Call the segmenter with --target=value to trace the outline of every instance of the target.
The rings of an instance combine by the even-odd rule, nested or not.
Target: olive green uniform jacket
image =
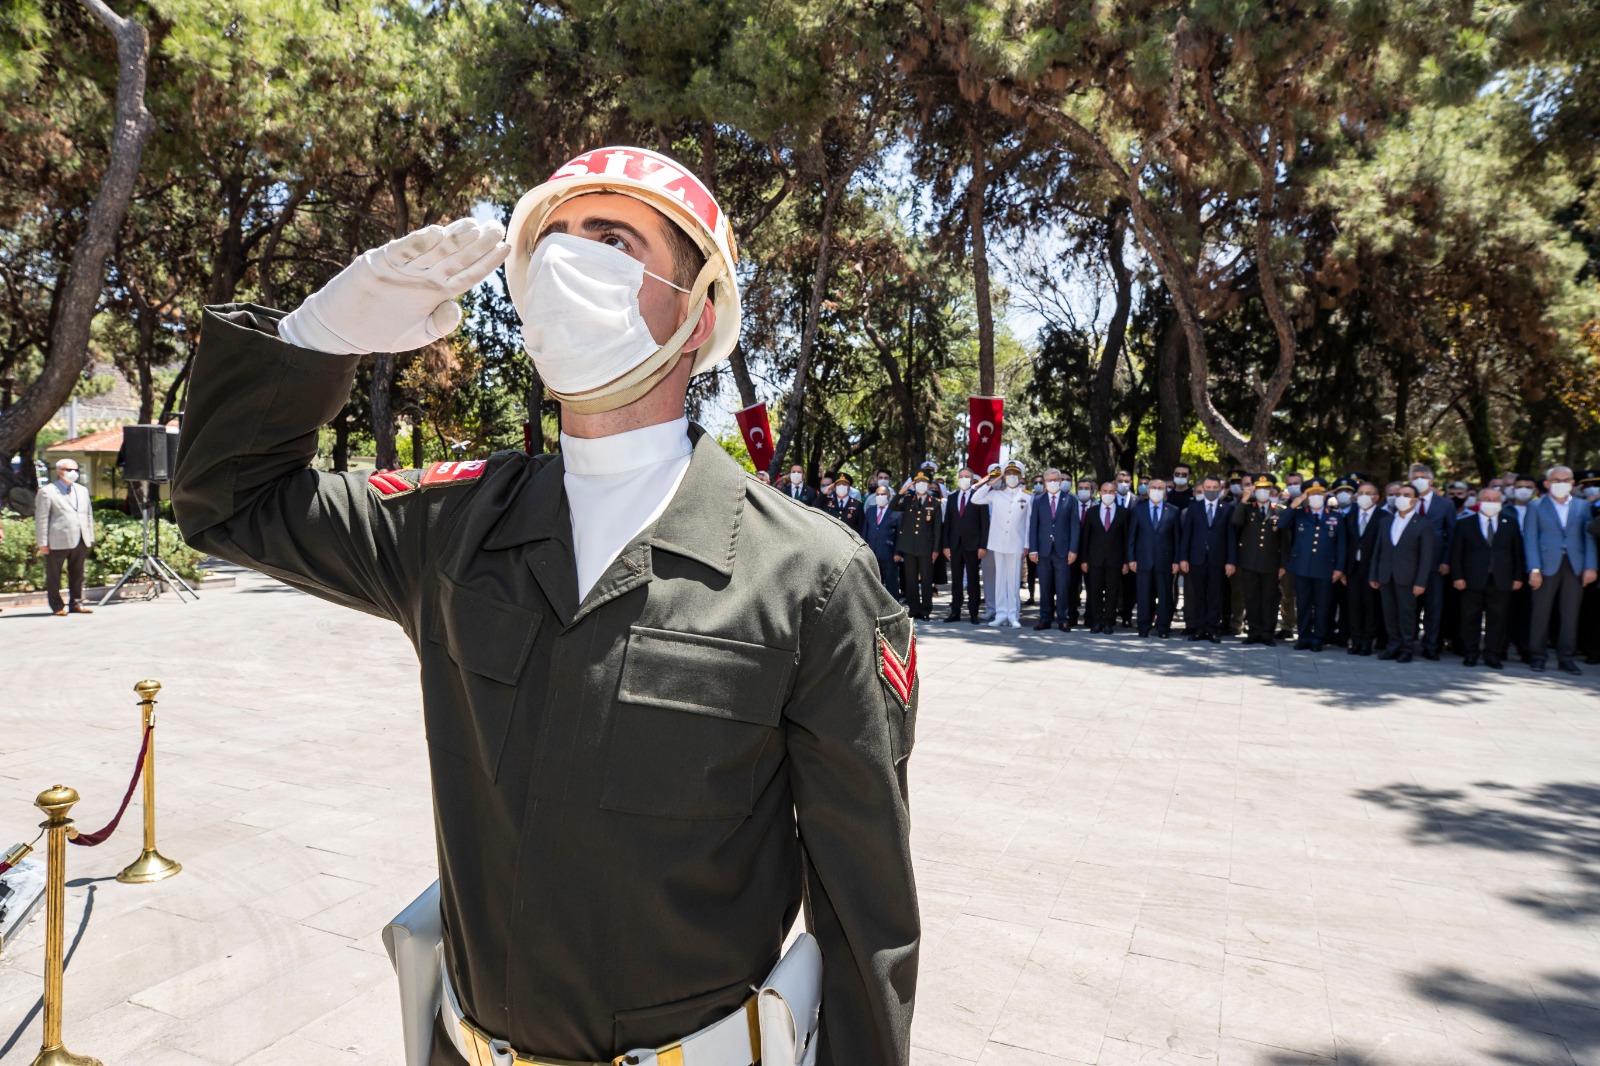
[[[842,524],[759,484],[697,426],[689,470],[661,518],[626,546],[580,603],[561,457],[498,452],[475,478],[416,489],[418,471],[381,479],[311,470],[318,430],[346,403],[359,357],[308,351],[275,339],[278,312],[242,304],[206,310],[172,488],[176,518],[189,544],[332,601],[396,621],[417,650],[433,788],[447,968],[467,1015],[520,1052],[548,1058],[598,1060],[680,1038],[736,1009],[768,972],[802,903],[825,962],[819,1062],[851,1066],[907,1063],[920,927],[911,868],[905,763],[912,747],[916,696],[910,619],[883,589],[873,554]],[[459,1062],[453,1049],[435,1048],[434,1062]]]

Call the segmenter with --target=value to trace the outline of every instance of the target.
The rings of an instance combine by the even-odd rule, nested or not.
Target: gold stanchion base
[[[141,856],[117,875],[116,880],[123,883],[148,883],[158,881],[177,874],[181,869],[181,864],[165,857],[153,849],[146,849]]]
[[[74,1054],[60,1045],[49,1048],[42,1048],[33,1061],[32,1066],[103,1066],[100,1060],[89,1056]]]

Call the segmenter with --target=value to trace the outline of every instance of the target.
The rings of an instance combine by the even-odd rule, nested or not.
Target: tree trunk
[[[985,230],[985,201],[988,178],[987,147],[974,123],[972,130],[972,174],[966,191],[966,210],[971,252],[971,261],[978,326],[979,392],[985,396],[993,396],[995,388],[994,326]]]
[[[411,467],[421,469],[425,464],[425,449],[424,422],[423,418],[419,412],[412,424],[411,431],[411,440],[412,448]],[[445,455],[448,459],[453,453],[446,451]]]
[[[1391,453],[1389,473],[1392,478],[1409,464],[1411,455],[1409,408],[1411,387],[1409,358],[1402,352],[1395,376],[1395,406],[1393,419],[1395,443]]]
[[[375,353],[370,394],[370,411],[375,444],[376,470],[394,470],[398,465],[395,425],[395,416],[391,400],[396,358],[393,353]]]
[[[155,310],[147,305],[136,311],[138,346],[135,357],[136,361],[139,392],[139,405],[137,423],[149,425],[154,411],[154,388],[152,362],[154,357],[155,335],[157,322]]]
[[[1517,473],[1537,478],[1543,477],[1543,471],[1538,469],[1542,459],[1543,447],[1549,420],[1549,403],[1541,399],[1527,405],[1524,427],[1520,437],[1514,466]]]
[[[333,421],[334,443],[332,454],[332,468],[334,472],[344,472],[348,470],[349,462],[349,442],[351,427],[351,418],[347,407]]]
[[[748,367],[746,355],[741,343],[736,345],[730,354],[729,364],[735,384],[741,400],[741,406],[747,408],[757,403],[758,399]]]
[[[1178,370],[1184,358],[1184,338],[1175,314],[1170,312],[1164,317],[1157,349],[1156,387],[1158,412],[1153,463],[1156,475],[1165,478],[1181,460],[1184,435],[1183,419],[1178,382]]]
[[[1474,461],[1481,479],[1485,482],[1498,475],[1497,449],[1494,434],[1489,394],[1477,381],[1465,405],[1457,407],[1473,451]]]
[[[16,403],[0,414],[0,455],[6,455],[33,436],[67,400],[89,358],[88,344],[91,324],[103,286],[104,269],[136,186],[143,149],[155,124],[144,103],[149,38],[142,24],[117,15],[101,0],[82,0],[87,9],[110,30],[117,42],[118,72],[113,128],[107,166],[91,206],[82,238],[77,242],[60,288],[44,364],[39,376]]]
[[[1091,458],[1099,482],[1111,480],[1118,464],[1117,445],[1112,429],[1112,412],[1116,376],[1125,345],[1127,323],[1131,314],[1132,278],[1124,258],[1124,246],[1127,229],[1126,216],[1119,204],[1108,218],[1106,249],[1107,261],[1114,277],[1114,309],[1107,330],[1100,360],[1092,383],[1089,407]]]

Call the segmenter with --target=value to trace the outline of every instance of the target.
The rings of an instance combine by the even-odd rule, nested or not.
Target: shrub
[[[92,586],[113,584],[139,557],[141,549],[140,520],[112,511],[96,511],[96,539],[86,566],[86,584]],[[33,519],[0,519],[6,536],[0,543],[0,591],[30,591],[44,588],[44,564],[34,547],[35,532]],[[201,578],[200,562],[204,556],[184,544],[175,526],[163,521],[159,526],[160,556],[179,575],[192,582]],[[152,551],[156,531],[152,529]]]

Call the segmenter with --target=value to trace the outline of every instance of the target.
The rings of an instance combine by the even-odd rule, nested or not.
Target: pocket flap
[[[794,666],[795,652],[726,638],[682,633],[633,625],[630,629],[621,678],[619,700],[628,703],[667,708],[769,726],[777,725]]]
[[[452,659],[462,668],[506,685],[514,685],[531,648],[542,620],[542,614],[466,588],[440,575],[438,579],[439,598],[429,629],[429,638],[445,645]]]

